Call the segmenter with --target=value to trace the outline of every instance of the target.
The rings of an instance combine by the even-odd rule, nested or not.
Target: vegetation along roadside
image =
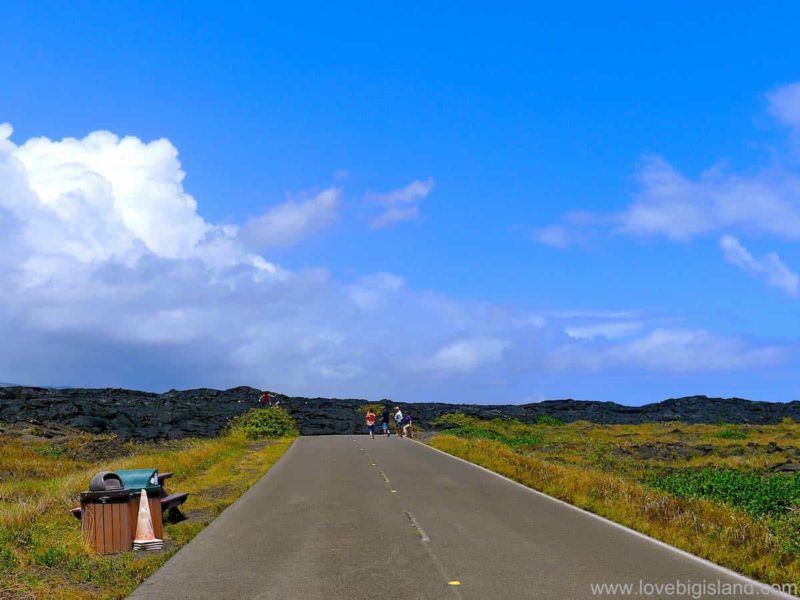
[[[123,442],[114,437],[84,434],[64,427],[41,424],[0,425],[0,598],[39,599],[107,599],[125,597],[262,476],[291,445],[297,430],[291,418],[280,407],[254,410],[234,420],[222,436],[211,439],[188,439],[147,443]],[[166,550],[158,553],[129,552],[112,556],[99,556],[86,550],[81,538],[80,526],[68,511],[79,504],[79,493],[85,490],[92,475],[100,470],[156,467],[163,471],[173,471],[174,488],[191,493],[183,508],[187,520],[165,527]]]

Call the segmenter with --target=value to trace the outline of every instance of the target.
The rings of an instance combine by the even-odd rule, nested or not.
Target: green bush
[[[541,425],[548,425],[557,426],[564,425],[564,421],[556,417],[547,414],[543,414],[536,417],[535,423]]]
[[[470,417],[462,413],[448,413],[438,417],[434,422],[434,425],[448,427],[472,426],[481,421],[473,417]]]
[[[733,428],[729,428],[720,431],[713,434],[713,437],[723,439],[741,440],[747,438],[747,432],[741,429]]]
[[[52,444],[44,444],[46,445],[36,446],[33,449],[36,453],[42,456],[50,458],[61,458],[66,456],[67,454],[66,450],[64,446]]]
[[[530,428],[515,420],[505,419],[483,420],[460,413],[454,413],[441,416],[435,421],[436,425],[450,427],[445,431],[451,435],[467,438],[487,439],[500,442],[516,450],[522,450],[541,443],[542,439],[537,435],[530,432]]]
[[[294,436],[299,434],[296,423],[289,413],[281,407],[266,407],[252,409],[246,413],[232,420],[232,427],[244,431],[247,437],[251,439],[276,438]]]
[[[533,434],[524,434],[520,435],[512,436],[501,441],[507,445],[515,449],[525,449],[542,443],[542,439],[540,437]]]
[[[725,469],[713,469],[708,468],[697,470],[687,469],[651,477],[647,482],[651,486],[668,492],[677,496],[709,498],[735,506],[757,516],[786,514],[791,510],[800,505],[800,476],[777,474],[769,475]]]

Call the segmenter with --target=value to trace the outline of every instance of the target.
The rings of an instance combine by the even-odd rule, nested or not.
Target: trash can
[[[132,550],[136,531],[141,489],[145,490],[147,496],[155,534],[157,538],[163,539],[163,529],[161,503],[161,487],[158,481],[158,471],[154,469],[136,469],[111,472],[100,472],[93,477],[90,484],[90,490],[81,494],[81,514],[83,540],[99,554],[112,554]]]
[[[81,527],[84,541],[99,554],[113,554],[131,550],[136,526],[136,514],[134,505],[138,511],[138,499],[134,504],[131,492],[121,490],[112,491],[89,491],[81,494]]]
[[[89,491],[105,491],[120,490],[124,489],[123,483],[120,477],[115,473],[107,471],[103,471],[94,475],[89,484]]]
[[[158,469],[132,469],[130,470],[118,470],[114,472],[122,482],[122,488],[129,491],[138,493],[142,489],[147,490],[148,494],[154,490],[160,491],[160,485],[158,479]]]

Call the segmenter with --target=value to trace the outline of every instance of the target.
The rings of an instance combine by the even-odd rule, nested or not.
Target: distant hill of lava
[[[229,419],[257,406],[261,391],[248,387],[239,387],[222,391],[205,388],[181,391],[173,390],[162,394],[120,389],[43,388],[14,386],[0,388],[0,422],[36,422],[62,424],[95,433],[114,433],[124,439],[172,439],[192,436],[208,437],[217,435]],[[615,424],[676,421],[691,423],[742,423],[761,424],[776,423],[786,416],[800,421],[800,401],[782,403],[760,402],[736,398],[711,398],[704,396],[691,396],[635,407],[609,402],[566,400],[554,400],[522,405],[486,405],[431,403],[399,403],[402,408],[413,415],[416,423],[427,429],[437,417],[447,413],[460,412],[483,418],[509,417],[532,423],[541,415],[549,415],[567,422],[580,420]],[[363,416],[359,410],[368,400],[290,397],[275,392],[274,397],[295,417],[303,435],[363,433]],[[394,400],[383,400],[390,407],[398,403]]]

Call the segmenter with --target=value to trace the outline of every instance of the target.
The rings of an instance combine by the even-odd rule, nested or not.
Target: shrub
[[[491,429],[468,425],[451,429],[447,432],[452,435],[456,435],[460,437],[469,438],[488,439],[503,442],[507,437]]]
[[[537,416],[535,423],[540,425],[544,425],[559,426],[564,425],[564,421],[556,417],[546,414],[542,414]]]
[[[531,434],[525,434],[512,437],[508,437],[502,442],[515,449],[523,449],[540,444],[542,443],[542,439],[538,436]]]
[[[244,431],[247,437],[251,439],[276,438],[294,436],[299,434],[296,423],[289,413],[281,407],[254,408],[242,415],[232,420],[232,428]]]
[[[58,459],[63,457],[67,454],[66,450],[63,445],[49,444],[44,444],[46,445],[36,446],[32,449],[41,456]]]
[[[529,428],[518,421],[507,419],[482,420],[459,413],[454,413],[441,416],[435,421],[436,425],[447,427],[447,433],[453,435],[464,438],[483,439],[498,441],[514,449],[520,450],[542,443],[542,438],[531,432]]]
[[[648,479],[649,485],[677,496],[707,498],[723,502],[740,508],[756,516],[785,514],[800,504],[800,476],[779,474],[769,475],[725,469],[708,468],[697,470],[680,470],[670,474],[662,474]]]
[[[440,416],[434,421],[434,425],[441,426],[446,428],[451,427],[473,426],[481,421],[473,417],[470,417],[462,413],[449,413]]]
[[[747,438],[747,432],[741,429],[733,428],[728,428],[713,434],[713,437],[723,439],[741,440]]]

